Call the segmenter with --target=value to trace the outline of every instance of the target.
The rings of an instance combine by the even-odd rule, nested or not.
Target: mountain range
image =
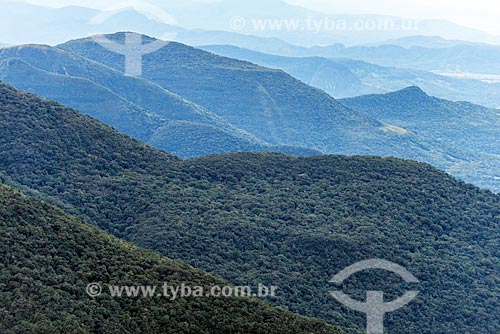
[[[455,73],[500,74],[500,68],[497,60],[500,53],[500,46],[492,45],[464,43],[448,47],[431,48],[416,46],[407,48],[396,45],[387,44],[376,46],[348,46],[339,43],[326,46],[303,47],[294,45],[285,46],[281,45],[273,46],[268,43],[253,50],[271,54],[292,57],[311,57],[316,56],[328,58],[346,58],[360,60],[383,66],[391,66],[401,68],[408,68],[429,71],[437,71]],[[237,42],[233,45],[244,47]]]
[[[0,15],[0,31],[4,37],[3,43],[14,45],[34,43],[55,45],[75,38],[97,34],[109,34],[118,31],[134,31],[162,39],[175,40],[192,45],[230,44],[272,54],[287,56],[315,56],[352,58],[381,65],[451,73],[458,72],[486,74],[500,74],[497,62],[499,50],[500,37],[486,34],[472,29],[461,27],[446,21],[434,20],[415,22],[418,29],[399,29],[331,31],[318,32],[305,30],[298,35],[296,29],[258,28],[268,20],[281,20],[302,21],[313,18],[324,21],[328,16],[299,7],[290,5],[280,0],[262,1],[258,10],[255,2],[245,7],[237,0],[227,0],[214,3],[187,2],[181,5],[173,1],[146,3],[141,5],[130,3],[124,7],[112,7],[107,10],[79,7],[48,8],[27,3],[7,2],[2,4],[4,10]],[[352,22],[396,22],[402,19],[387,16],[347,15],[334,15],[330,20]],[[235,16],[245,20],[247,30],[232,30],[230,23]],[[276,18],[266,13],[281,13]],[[8,31],[17,31],[9,35]],[[376,46],[358,46],[368,44]]]
[[[341,100],[342,103],[355,109],[364,111],[379,119],[424,135],[428,139],[458,148],[469,149],[476,149],[480,152],[493,155],[500,155],[500,148],[496,139],[499,134],[500,120],[499,110],[491,109],[465,102],[452,102],[428,96],[419,87],[411,87],[400,91],[383,95],[370,95]]]
[[[498,191],[497,155],[481,152],[479,148],[463,148],[447,145],[435,140],[424,131],[420,132],[393,124],[363,109],[347,107],[322,91],[311,87],[281,71],[234,59],[218,56],[208,52],[177,43],[169,43],[158,51],[144,56],[142,78],[124,75],[124,57],[106,49],[91,37],[69,42],[56,47],[30,45],[0,49],[0,78],[17,87],[58,101],[94,117],[139,140],[182,157],[193,157],[215,153],[253,151],[269,152],[273,151],[302,156],[329,153],[352,155],[394,156],[428,162],[465,180]],[[106,36],[117,43],[124,40],[124,32]],[[423,93],[413,90],[415,101],[420,101]],[[457,110],[467,111],[465,104],[458,104]],[[156,40],[143,35],[145,44]],[[487,130],[495,139],[497,132]],[[478,167],[485,173],[477,175]],[[333,62],[332,73],[338,67]],[[319,63],[324,62],[329,60],[315,59]],[[337,77],[348,77],[340,72]]]
[[[500,57],[500,37],[441,19],[410,19],[384,15],[340,13],[344,4],[327,13],[311,9],[335,7],[292,0],[242,0],[50,1],[0,0],[0,333],[143,334],[362,334],[368,332],[395,334],[500,333]],[[375,315],[383,317],[382,329],[373,330]],[[383,314],[369,301],[387,306]],[[396,300],[409,302],[396,310]],[[436,14],[440,4],[425,12]]]
[[[143,62],[143,77],[131,78],[123,75],[124,58],[106,49],[91,38],[66,43],[57,48],[34,46],[21,46],[0,50],[0,59],[5,65],[1,76],[5,81],[18,87],[59,101],[97,118],[138,139],[160,148],[186,157],[210,153],[257,150],[256,144],[267,145],[264,150],[308,155],[320,152],[351,154],[391,155],[429,161],[444,160],[442,152],[409,133],[394,131],[386,125],[364,114],[345,107],[324,92],[306,85],[283,72],[258,66],[250,63],[223,57],[177,43],[170,43],[158,51],[145,56]],[[121,109],[108,111],[111,105],[100,95],[92,96],[82,89],[80,94],[68,83],[74,79],[90,81],[127,100],[131,104],[144,108],[146,112],[129,111],[129,115],[139,115],[139,119],[132,122],[126,117],[120,117]],[[223,136],[215,137],[208,126],[219,126],[222,132],[232,131],[233,137],[253,140],[254,145],[231,145],[232,141]],[[185,126],[165,126],[149,121],[151,117],[184,122]],[[57,81],[52,80],[54,73],[66,81],[75,94],[65,94]],[[125,36],[120,33],[107,37],[118,41]],[[199,128],[191,126],[187,122],[203,123]],[[220,137],[219,146],[212,148],[213,141]],[[183,138],[181,145],[173,139]],[[144,113],[149,122],[143,122]],[[42,70],[33,72],[32,67]]]
[[[498,234],[500,222],[500,196],[463,183],[428,165],[405,160],[368,157],[329,156],[297,158],[276,154],[239,153],[182,160],[142,144],[90,118],[60,105],[1,85],[0,91],[0,171],[3,181],[126,240],[174,259],[182,260],[236,284],[269,283],[280,287],[280,293],[272,302],[304,315],[320,317],[350,333],[364,331],[365,316],[346,310],[328,295],[330,278],[346,266],[369,257],[389,258],[406,267],[420,280],[418,299],[404,309],[388,316],[386,322],[388,333],[447,332],[451,328],[458,332],[491,333],[500,330],[497,314],[500,310]],[[125,280],[135,282],[155,277],[158,265],[147,264],[165,261],[119,242],[72,220],[70,225],[62,213],[14,194],[2,186],[1,191],[8,223],[4,228],[8,252],[37,253],[37,260],[27,267],[45,273],[41,256],[51,251],[62,273],[70,266],[72,272],[85,268],[87,275],[61,275],[80,284],[95,279],[118,281],[124,276],[109,276],[103,268],[109,266],[127,273],[137,260],[137,275]],[[245,301],[234,301],[234,312],[227,315],[228,303],[214,309],[209,305],[197,304],[190,308],[185,304],[170,322],[177,325],[177,319],[186,319],[180,326],[196,323],[209,334],[215,324],[234,324],[230,332],[248,331],[249,327],[239,327],[231,321]],[[385,290],[389,299],[410,288],[395,277],[375,273],[364,277],[354,277],[342,287],[361,300],[366,290]],[[65,313],[71,324],[78,323],[74,315],[85,306],[76,307],[73,301],[79,292],[67,292],[72,285],[57,286],[56,273],[34,275],[25,270],[26,279],[40,276],[34,285],[57,292],[78,310]],[[284,320],[278,317],[268,326],[259,326],[259,312],[278,312],[283,317],[291,316],[253,304],[255,308],[239,321],[277,333]],[[27,310],[39,311],[40,316],[17,325],[59,329],[63,324],[43,320],[58,310],[34,305]],[[324,331],[321,323],[295,318],[299,329],[285,325],[293,333]],[[146,307],[153,316],[133,325],[154,329],[161,314],[160,303]],[[97,314],[118,308],[125,318],[135,303],[110,304],[103,300],[102,308],[94,309]],[[21,288],[0,292],[5,300],[18,300],[27,293]],[[198,307],[216,312],[199,314],[203,322],[195,322]],[[28,316],[9,314],[10,324]],[[95,248],[108,255],[96,260]],[[21,281],[23,274],[11,275],[10,270],[6,276]],[[92,277],[96,261],[101,276]],[[14,253],[6,261],[21,261]],[[195,315],[182,318],[188,310]],[[48,224],[36,217],[47,217]],[[117,269],[121,262],[129,267]],[[113,260],[117,255],[127,260]],[[71,256],[78,251],[81,257]]]
[[[429,48],[448,48],[462,45],[481,46],[488,46],[483,43],[474,42],[470,42],[462,40],[451,40],[443,38],[439,36],[434,36],[417,35],[413,36],[408,36],[396,39],[388,40],[382,42],[376,43],[370,43],[365,46],[371,46],[394,45],[406,48],[418,47]]]
[[[411,158],[419,159],[434,154],[433,148],[414,143],[417,139],[409,135],[388,131],[384,125],[376,120],[347,108],[324,92],[306,85],[283,72],[258,66],[251,63],[223,57],[177,43],[169,43],[158,51],[144,56],[142,62],[143,70],[142,77],[211,111],[231,124],[273,145],[287,145],[310,148],[323,152],[344,154],[400,155]],[[87,38],[68,42],[58,47],[72,52],[120,71],[124,71],[123,57],[108,50],[91,38]],[[107,38],[118,43],[123,42],[124,34],[118,33]],[[379,154],[382,144],[386,153]],[[145,38],[144,43],[152,42],[152,39]]]
[[[420,70],[380,66],[358,60],[339,58],[307,57],[288,57],[271,55],[229,45],[210,45],[197,47],[223,56],[249,61],[267,67],[281,69],[298,79],[312,86],[322,89],[337,98],[352,97],[367,94],[385,93],[402,89],[413,85],[417,85],[431,95],[455,101],[468,101],[494,108],[500,107],[500,83],[491,83],[470,79],[459,79]]]
[[[411,87],[400,91],[383,95],[370,95],[341,100],[342,103],[357,110],[362,110],[381,120],[409,130],[420,136],[424,137],[432,143],[438,143],[444,147],[448,147],[450,152],[460,152],[462,161],[448,171],[483,187],[488,187],[495,190],[500,189],[500,172],[497,167],[500,163],[500,148],[498,144],[500,140],[500,112],[495,109],[490,109],[467,102],[452,102],[429,96],[417,87]]]
[[[20,88],[35,92],[47,98],[54,99],[100,120],[140,140],[180,156],[187,157],[235,151],[275,151],[300,155],[319,154],[319,151],[290,147],[279,147],[271,145],[233,126],[202,107],[148,81],[128,76],[111,68],[69,52],[48,46],[31,45],[0,49],[0,76],[3,80]]]
[[[250,3],[243,3],[237,0],[225,0],[214,2],[208,2],[200,5],[198,1],[194,7],[178,9],[171,5],[175,1],[154,1],[155,5],[167,11],[175,18],[181,27],[215,30],[236,31],[230,26],[234,17],[242,17],[246,23],[243,27],[237,26],[237,32],[265,37],[277,37],[292,44],[306,46],[330,44],[334,42],[352,45],[379,42],[415,35],[440,36],[446,39],[457,40],[465,40],[495,44],[500,44],[500,37],[456,24],[446,20],[432,19],[417,20],[386,15],[350,14],[335,12],[322,12],[311,10],[280,0],[260,0]],[[363,29],[355,28],[356,22],[362,22],[367,27],[375,23],[376,28],[382,25],[382,29],[367,28]],[[313,20],[323,28],[318,31],[304,23]],[[272,29],[268,21],[275,22]],[[286,20],[288,25],[281,23]]]

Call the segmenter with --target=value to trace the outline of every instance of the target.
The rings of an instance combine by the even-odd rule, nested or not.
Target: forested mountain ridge
[[[299,81],[280,71],[233,59],[222,57],[177,43],[170,43],[158,51],[144,56],[143,78],[132,77],[123,75],[124,57],[107,50],[91,38],[69,42],[56,48],[32,45],[5,48],[0,50],[0,77],[19,87],[66,104],[142,141],[183,158],[201,156],[205,154],[250,151],[268,152],[273,151],[302,156],[325,154],[365,155],[402,157],[429,163],[467,181],[498,191],[497,166],[498,156],[492,153],[485,154],[456,145],[449,145],[417,131],[368,113],[372,106],[354,109],[346,107],[330,96]],[[338,75],[343,78],[348,66],[319,58],[311,58],[313,67],[328,63],[326,72],[339,71]],[[118,33],[106,37],[120,43],[124,37],[124,33]],[[141,36],[145,44],[155,40]],[[460,108],[467,110],[468,106],[461,104]],[[477,177],[479,169],[484,177]],[[481,165],[482,161],[488,161],[487,166]]]
[[[449,158],[446,153],[410,133],[390,130],[391,128],[367,115],[345,107],[325,92],[307,85],[282,71],[263,67],[244,61],[223,57],[178,43],[171,42],[159,50],[143,56],[142,78],[154,83],[186,99],[204,107],[231,124],[266,142],[276,145],[287,145],[310,148],[328,154],[395,156],[434,162],[438,160],[442,163]],[[91,38],[85,38],[58,45],[61,49],[73,52],[119,71],[124,71],[124,57],[108,50]],[[123,43],[125,32],[105,36],[108,40],[118,43]],[[156,40],[142,35],[144,45]]]
[[[0,250],[2,257],[0,264],[0,331],[5,334],[30,333],[95,333],[111,334],[120,333],[211,333],[277,333],[332,334],[338,331],[321,321],[304,318],[278,308],[273,308],[267,303],[249,298],[186,298],[169,300],[168,296],[144,298],[114,298],[106,291],[107,285],[139,285],[162,286],[164,282],[172,286],[183,284],[192,286],[209,287],[226,283],[178,261],[173,261],[120,240],[65,214],[61,210],[36,200],[28,198],[12,188],[0,183]],[[85,293],[88,283],[100,283],[104,293],[93,299]]]
[[[113,234],[174,259],[178,259],[222,277],[235,284],[262,283],[279,286],[281,294],[271,301],[277,305],[285,305],[292,311],[321,318],[352,333],[362,333],[366,320],[363,314],[349,312],[328,295],[333,287],[327,283],[333,275],[357,261],[376,257],[390,260],[404,266],[420,279],[419,298],[407,307],[387,317],[387,333],[444,332],[454,331],[490,334],[499,330],[500,294],[499,286],[500,196],[461,182],[428,165],[405,160],[368,157],[329,156],[298,158],[275,154],[233,154],[181,160],[138,143],[89,118],[51,102],[1,86],[0,98],[0,171],[6,181],[29,193],[49,201]],[[392,276],[369,275],[365,277],[353,277],[344,288],[362,300],[366,290],[385,290],[390,298],[401,294],[408,287]]]
[[[233,126],[204,108],[148,81],[128,76],[118,71],[70,52],[52,47],[40,45],[25,45],[0,49],[0,79],[20,89],[24,89],[50,99],[55,100],[93,117],[139,140],[182,157],[190,157],[216,153],[247,151],[275,151],[301,155],[320,154],[316,150],[298,148],[273,146]]]
[[[413,86],[399,91],[381,95],[369,95],[340,100],[346,105],[358,110],[363,111],[380,120],[409,130],[433,143],[439,144],[461,155],[462,161],[447,169],[451,173],[458,176],[467,181],[500,192],[500,112],[495,109],[491,109],[465,102],[453,102],[433,97],[426,94],[420,88]]]

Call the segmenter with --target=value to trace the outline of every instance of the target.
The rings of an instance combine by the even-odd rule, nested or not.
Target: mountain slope
[[[460,78],[455,78],[424,71],[391,67],[384,67],[360,61],[348,59],[334,59],[335,62],[346,67],[366,85],[372,87],[373,90],[382,88],[385,91],[374,91],[370,94],[379,94],[392,92],[406,88],[413,85],[417,85],[428,94],[434,96],[453,101],[467,101],[492,108],[498,108],[500,105],[500,83],[488,82],[484,82],[480,80]]]
[[[183,157],[190,157],[208,154],[243,151],[270,151],[289,152],[300,155],[318,154],[318,151],[296,148],[285,149],[273,146],[231,125],[203,108],[145,80],[126,76],[115,70],[71,53],[47,46],[30,45],[0,49],[0,78],[20,89],[25,89],[50,99],[56,100],[95,118],[137,139]],[[182,138],[182,143],[169,140],[176,136]],[[165,133],[173,129],[173,133]]]
[[[437,142],[457,152],[460,151],[467,155],[466,162],[460,163],[449,170],[452,174],[459,175],[466,180],[498,192],[500,188],[500,131],[500,113],[495,109],[490,109],[465,102],[452,102],[429,96],[417,87],[410,87],[400,91],[383,95],[371,95],[342,100],[343,103],[355,109],[366,111],[372,116],[394,125],[406,128],[433,142]]]
[[[263,66],[280,69],[305,83],[323,90],[333,96],[338,98],[360,95],[364,93],[373,92],[368,86],[363,85],[361,81],[346,67],[326,58],[314,57],[301,58],[276,56],[257,52],[228,45],[209,45],[198,48],[223,56],[251,62]]]
[[[208,45],[199,48],[224,56],[247,61],[263,66],[281,69],[298,79],[312,86],[323,90],[336,98],[343,98],[371,94],[389,93],[416,84],[431,95],[455,101],[467,101],[496,108],[500,105],[500,84],[484,82],[479,80],[453,78],[424,71],[391,67],[385,67],[351,59],[330,59],[318,57],[288,57],[266,54],[229,45]]]
[[[3,258],[0,264],[0,296],[2,317],[0,321],[0,332],[5,333],[140,333],[146,332],[162,333],[336,333],[334,329],[319,321],[299,317],[283,310],[271,308],[268,304],[247,298],[191,298],[172,300],[161,298],[113,298],[104,288],[102,296],[91,298],[84,292],[88,283],[97,282],[113,285],[150,285],[160,286],[165,282],[172,286],[183,283],[192,286],[209,287],[223,282],[177,261],[170,260],[114,238],[97,229],[66,215],[56,208],[24,196],[11,188],[0,183],[0,250]]]
[[[498,110],[491,109],[465,102],[453,102],[429,96],[418,87],[414,86],[399,91],[381,95],[370,95],[341,100],[343,103],[353,108],[366,111],[377,118],[422,134],[427,138],[444,142],[449,146],[454,145],[461,148],[474,149],[487,153],[500,155],[500,114]]]
[[[3,3],[3,10],[0,14],[0,31],[6,39],[2,41],[12,45],[35,43],[53,45],[82,36],[120,31],[129,29],[161,37],[167,32],[172,32],[183,29],[172,27],[169,23],[162,20],[147,18],[152,13],[145,13],[132,9],[129,4],[125,4],[122,9],[111,13],[96,9],[78,6],[71,6],[59,8],[48,7],[29,3],[8,1]],[[16,34],[7,33],[15,30]]]
[[[332,156],[297,158],[274,154],[239,154],[180,160],[137,143],[88,118],[60,106],[2,86],[0,97],[0,171],[8,182],[29,193],[47,200],[117,236],[223,277],[233,283],[277,285],[281,291],[272,302],[302,314],[320,317],[353,333],[364,332],[365,315],[348,311],[329,296],[329,291],[336,288],[327,283],[334,274],[360,260],[383,258],[403,265],[419,279],[419,298],[407,307],[389,315],[386,322],[387,333],[470,332],[488,334],[499,331],[500,293],[499,286],[500,196],[460,182],[428,165],[395,159]],[[342,288],[361,301],[369,290],[387,291],[387,298],[395,297],[410,288],[395,277],[376,274],[351,278]]]
[[[315,46],[308,48],[294,46],[286,49],[281,47],[277,48],[262,49],[258,51],[277,55],[299,57],[306,57],[317,56],[329,58],[347,58],[365,61],[382,66],[390,66],[431,71],[467,73],[500,74],[500,67],[498,60],[500,53],[500,46],[484,44],[470,44],[466,43],[445,48],[433,48],[417,47],[405,48],[395,45],[386,44],[378,46],[348,46],[341,44],[337,44],[325,46]]]
[[[273,145],[288,145],[310,148],[326,153],[392,156],[397,156],[433,162],[439,160],[441,164],[446,164],[447,154],[409,133],[394,131],[388,131],[389,127],[363,113],[356,112],[342,105],[330,96],[295,79],[283,72],[258,66],[250,63],[222,57],[177,43],[170,43],[161,49],[143,57],[143,78],[198,104],[203,106],[228,122]],[[106,49],[90,38],[69,42],[59,47],[104,64],[118,70],[123,71],[124,63],[123,57]],[[123,43],[124,33],[117,33],[107,38]],[[143,37],[145,43],[152,42],[151,38]]]
[[[114,125],[117,129],[130,135],[141,141],[147,141],[164,121],[161,117],[151,114],[114,93],[114,92],[87,79],[43,71],[32,66],[20,58],[9,58],[0,62],[0,79],[19,88],[35,92],[44,97],[59,101],[98,119],[104,123]]]

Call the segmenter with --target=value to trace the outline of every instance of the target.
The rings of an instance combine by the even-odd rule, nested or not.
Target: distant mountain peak
[[[410,86],[398,91],[397,91],[392,94],[404,94],[419,95],[425,97],[431,97],[426,93],[419,87],[415,85],[412,86]]]
[[[418,86],[410,86],[405,88],[398,91],[388,93],[381,95],[374,95],[373,98],[375,99],[382,98],[388,106],[407,106],[414,106],[418,108],[418,110],[433,110],[439,102],[439,99],[429,95],[425,92]]]
[[[159,39],[140,33],[132,31],[122,31],[118,32],[109,34],[99,34],[90,36],[87,38],[94,39],[103,38],[101,37],[107,38],[111,40],[122,40],[128,35],[132,35],[141,37],[144,41],[155,41],[159,40]]]
[[[387,105],[387,103],[395,103],[396,105],[407,104],[412,104],[418,101],[424,101],[431,102],[435,100],[436,98],[430,96],[426,93],[418,86],[410,86],[400,90],[383,94],[370,94],[362,96],[352,98],[348,98],[340,100],[348,104],[349,106],[352,101],[367,100],[378,100],[383,99]]]

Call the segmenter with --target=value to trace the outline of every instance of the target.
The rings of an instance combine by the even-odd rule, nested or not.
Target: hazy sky
[[[467,26],[500,35],[500,0],[352,0],[348,1],[344,0],[287,0],[287,2],[315,10],[333,13],[361,13],[384,14],[414,18],[437,18],[446,19]],[[116,3],[120,0],[29,0],[29,2],[51,6],[78,5],[88,6],[96,8],[109,7],[110,3]],[[209,2],[214,0],[193,0],[201,2]]]

